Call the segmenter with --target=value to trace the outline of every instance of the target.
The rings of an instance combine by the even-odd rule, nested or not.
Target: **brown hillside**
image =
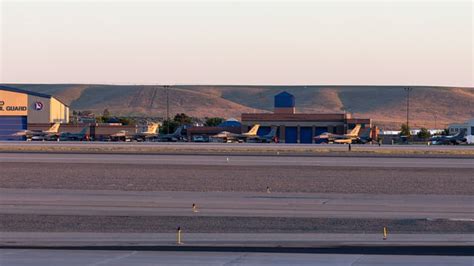
[[[282,91],[287,91],[296,96],[297,112],[317,112],[330,113],[346,111],[360,117],[368,117],[373,119],[376,124],[386,128],[397,129],[406,119],[406,94],[402,86],[192,86],[174,86],[169,89],[170,111],[171,115],[182,112],[198,117],[205,117],[216,116],[240,118],[240,113],[271,111],[273,107],[273,96]],[[68,104],[75,110],[90,110],[96,113],[101,113],[107,107],[113,114],[120,115],[155,116],[164,117],[166,113],[166,90],[161,86],[64,84],[6,84],[6,85],[54,95]],[[474,117],[474,88],[436,87],[415,87],[411,93],[410,101],[411,109],[410,119],[412,127],[434,127],[436,118],[436,127],[442,127],[453,122],[461,122]]]

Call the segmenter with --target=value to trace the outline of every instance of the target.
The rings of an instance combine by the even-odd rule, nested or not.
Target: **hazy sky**
[[[474,9],[472,1],[313,1],[309,2],[241,1],[198,2],[170,1],[11,1],[1,0],[0,82],[150,84],[365,84],[396,85],[440,85],[473,86],[473,17]]]

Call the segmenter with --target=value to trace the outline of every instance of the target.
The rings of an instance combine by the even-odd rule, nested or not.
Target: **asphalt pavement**
[[[474,245],[474,237],[470,234],[411,234],[389,233],[387,239],[383,239],[382,230],[379,234],[369,233],[283,233],[192,233],[182,228],[180,245],[177,241],[177,233],[113,233],[91,232],[3,232],[0,241],[0,247],[8,246],[13,247],[71,247],[89,249],[112,249],[111,247],[121,247],[125,249],[153,248],[160,249],[159,247],[248,247],[270,247],[275,249],[279,247],[310,248],[338,247],[347,246],[369,246],[416,247],[420,246],[431,247],[441,246],[468,247]]]
[[[175,234],[169,232],[181,223],[186,228],[185,245],[218,246],[270,246],[338,244],[377,245],[429,245],[472,246],[473,237],[471,229],[474,217],[472,189],[474,158],[435,158],[345,157],[269,155],[252,156],[226,155],[181,155],[18,153],[0,153],[0,214],[2,218],[1,246],[18,245],[60,246],[97,244],[112,245],[175,245]],[[106,255],[105,262],[95,261],[90,264],[123,263],[121,258],[135,256],[121,254],[118,261]],[[381,230],[385,224],[391,224],[390,233],[389,240],[381,240]],[[206,147],[195,144],[155,144],[197,148]],[[66,145],[99,145],[84,143],[71,143]],[[326,234],[339,230],[345,234]],[[11,260],[12,266],[21,261]],[[107,144],[102,144],[124,146],[129,144]],[[61,145],[40,143],[35,145]],[[243,148],[254,146],[246,143]],[[197,206],[193,212],[192,203]]]
[[[360,218],[405,219],[444,219],[456,221],[474,221],[474,196],[442,195],[379,195],[319,193],[275,193],[270,191],[258,193],[240,192],[143,192],[121,191],[69,190],[35,189],[0,189],[1,198],[0,205],[0,214],[68,215],[121,216],[221,216],[244,217],[297,217]],[[191,208],[194,203],[196,208]]]
[[[197,265],[214,265],[218,266],[225,265],[327,265],[352,266],[375,265],[424,265],[428,266],[439,265],[445,265],[472,266],[474,258],[469,256],[412,256],[408,255],[402,256],[389,255],[333,254],[299,254],[277,253],[219,252],[188,252],[166,251],[118,251],[64,250],[4,249],[3,249],[0,253],[0,264],[15,266],[40,266],[87,265],[91,266],[106,265],[122,266],[129,265]]]
[[[341,166],[350,167],[380,167],[413,168],[453,168],[474,169],[474,159],[470,158],[397,158],[375,157],[370,158],[350,157],[328,157],[320,156],[308,157],[278,156],[239,156],[217,155],[196,155],[192,156],[174,155],[136,155],[114,154],[60,154],[10,153],[0,153],[0,162],[11,163],[17,162],[28,163],[54,163],[58,164],[77,163],[86,163],[90,164],[99,163],[128,164],[176,165],[209,165],[214,166],[218,165],[241,166],[280,166],[284,165],[293,166],[323,166],[336,167]]]

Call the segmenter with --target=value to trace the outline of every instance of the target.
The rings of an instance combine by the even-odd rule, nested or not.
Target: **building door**
[[[285,127],[285,143],[297,143],[297,127]]]
[[[24,140],[24,136],[11,136],[14,134],[20,131],[28,129],[27,128],[27,116],[0,116],[0,140]]]
[[[263,127],[259,127],[259,129],[257,133],[258,136],[263,136],[268,134],[269,132],[270,134],[271,128],[272,127],[264,126]]]
[[[312,143],[312,137],[313,139],[312,132],[312,127],[301,127],[300,130],[300,143]]]
[[[315,136],[318,136],[324,133],[328,132],[328,127],[316,127],[315,130]],[[329,132],[332,133],[334,132]]]

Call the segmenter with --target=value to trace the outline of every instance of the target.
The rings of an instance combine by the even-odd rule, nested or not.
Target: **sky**
[[[0,83],[84,83],[121,84],[296,85],[424,85],[473,87],[474,1],[348,1],[234,1],[37,1],[22,1],[0,0]]]

